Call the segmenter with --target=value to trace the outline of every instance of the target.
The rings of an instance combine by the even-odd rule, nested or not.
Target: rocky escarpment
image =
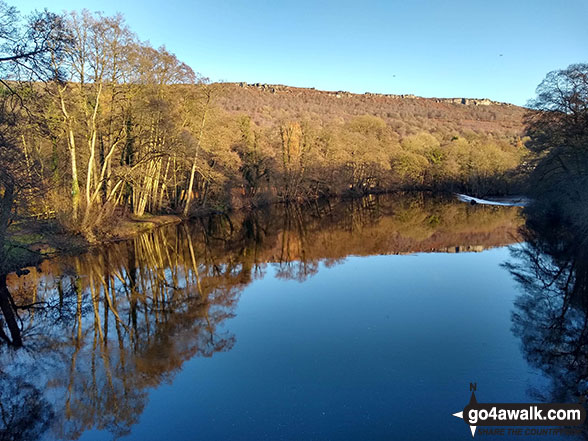
[[[311,91],[315,93],[322,94],[339,98],[349,98],[358,96],[371,97],[381,97],[397,99],[431,100],[435,102],[472,106],[488,106],[492,105],[505,106],[511,106],[513,104],[494,101],[487,98],[426,98],[417,96],[413,94],[383,94],[367,92],[363,94],[357,94],[346,91],[324,91],[313,88],[304,88],[275,84],[252,83],[240,82],[237,85],[242,88],[246,88],[255,89],[274,94],[299,94]]]

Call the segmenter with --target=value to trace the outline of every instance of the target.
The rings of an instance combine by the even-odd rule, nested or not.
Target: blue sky
[[[46,7],[53,11],[88,9],[102,11],[108,14],[122,12],[133,31],[156,46],[164,45],[197,71],[213,80],[257,82],[356,92],[407,93],[430,97],[483,97],[522,105],[534,95],[535,88],[548,71],[565,67],[572,63],[588,61],[588,0],[526,0],[362,1],[272,1],[106,0],[96,1],[74,0],[6,0],[24,13]]]

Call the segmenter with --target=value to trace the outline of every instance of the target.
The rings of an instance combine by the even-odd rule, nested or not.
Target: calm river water
[[[524,284],[511,273],[516,265],[525,264],[519,230],[524,220],[516,207],[471,206],[457,201],[420,195],[392,195],[303,206],[277,206],[266,210],[200,219],[190,224],[169,227],[80,256],[51,260],[19,277],[11,273],[7,283],[16,304],[45,303],[21,313],[23,349],[0,348],[0,394],[6,439],[155,440],[471,440],[470,428],[452,414],[463,409],[470,397],[470,383],[476,383],[479,402],[520,402],[553,401],[562,396],[559,366],[546,366],[537,337],[542,329]]]

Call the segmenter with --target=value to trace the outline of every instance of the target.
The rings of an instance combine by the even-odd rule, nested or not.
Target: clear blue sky
[[[148,40],[155,46],[164,45],[197,71],[213,80],[271,83],[357,92],[408,93],[430,97],[484,97],[521,105],[534,96],[535,88],[548,71],[561,68],[576,62],[588,62],[588,0],[442,0],[334,1],[312,0],[282,1],[156,0],[6,0],[24,13],[46,7],[53,11],[88,9],[113,14],[120,11],[142,40]]]

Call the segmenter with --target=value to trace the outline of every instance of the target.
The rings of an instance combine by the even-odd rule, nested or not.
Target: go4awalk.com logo
[[[582,403],[478,403],[475,394],[477,387],[476,383],[470,383],[471,399],[462,411],[453,414],[453,416],[463,419],[470,428],[473,437],[476,433],[476,428],[482,428],[484,434],[516,436],[517,435],[564,435],[580,433],[580,427],[586,419],[586,411]],[[534,428],[537,426],[552,426],[552,428]],[[526,429],[519,427],[526,425]]]

